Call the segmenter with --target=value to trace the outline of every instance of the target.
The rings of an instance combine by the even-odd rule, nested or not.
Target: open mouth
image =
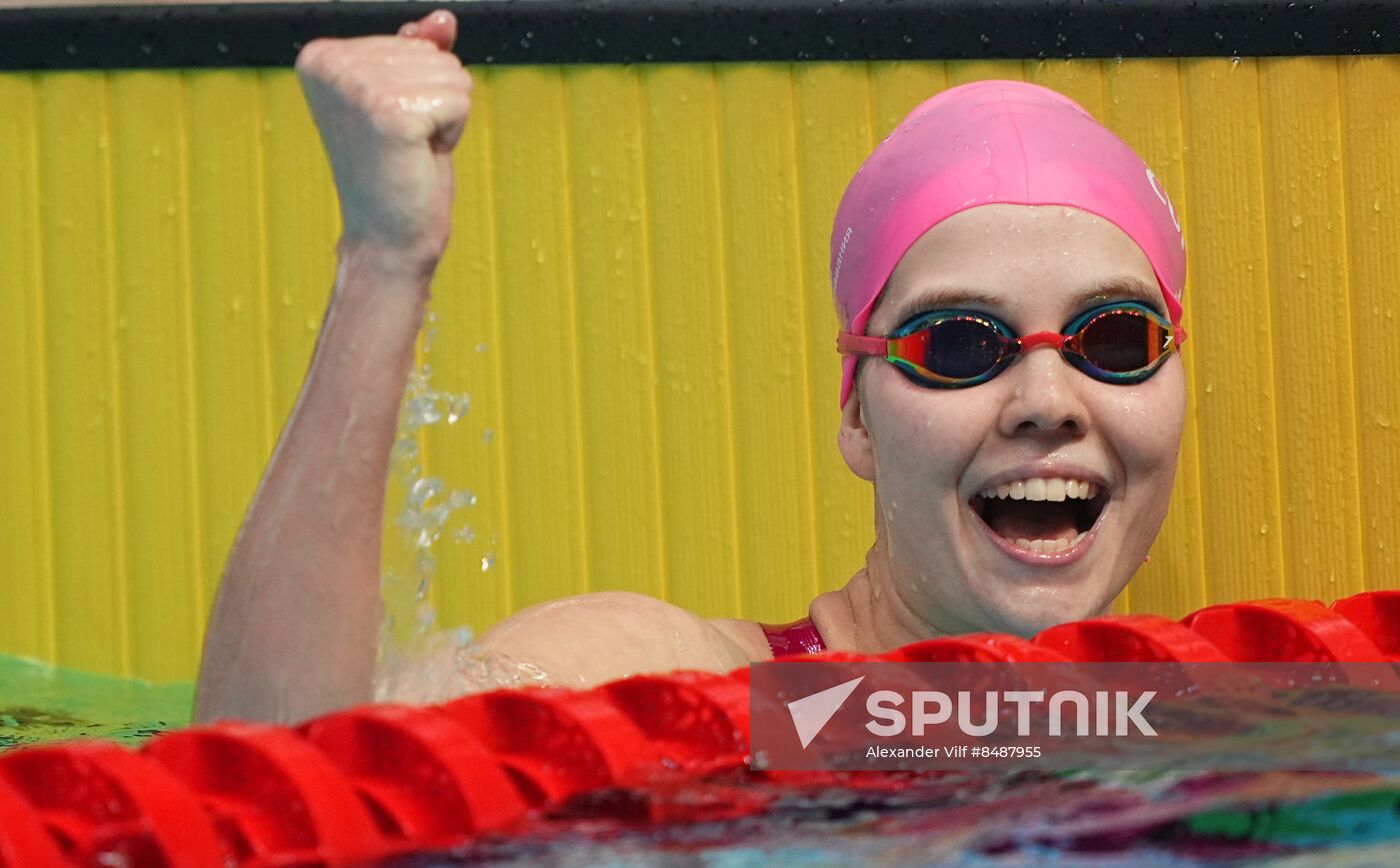
[[[974,496],[969,502],[972,509],[993,532],[1015,546],[1036,553],[1053,553],[1063,551],[1077,545],[1100,517],[1109,499],[1107,491],[1095,483],[1063,478],[1045,479],[1037,478],[1018,481],[987,489]]]

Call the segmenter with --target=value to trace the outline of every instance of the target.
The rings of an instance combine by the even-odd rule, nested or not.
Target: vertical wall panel
[[[261,84],[257,73],[249,71],[207,71],[187,75],[190,278],[196,387],[193,431],[198,459],[199,518],[203,531],[199,563],[204,587],[200,589],[200,617],[207,612],[236,534],[273,445],[275,432],[270,403],[272,380],[267,338],[269,326]]]
[[[912,62],[872,62],[868,64],[871,95],[871,121],[873,137],[872,146],[891,132],[915,107],[948,87],[947,74],[944,63],[936,61]]]
[[[8,651],[51,659],[55,656],[51,502],[45,320],[48,306],[41,269],[40,176],[36,143],[38,110],[34,78],[26,75],[0,74],[0,189],[0,382],[5,384],[8,405],[0,415],[0,489],[8,493],[0,526],[0,551],[4,553],[7,574],[0,597],[0,632]]]
[[[1346,181],[1348,263],[1351,281],[1352,366],[1355,382],[1358,472],[1361,501],[1361,530],[1367,589],[1400,587],[1400,498],[1395,480],[1400,480],[1400,343],[1394,338],[1400,323],[1400,260],[1394,254],[1400,228],[1400,118],[1388,108],[1400,102],[1400,58],[1387,56],[1341,59],[1340,93],[1346,144],[1342,159]]]
[[[1336,60],[1329,58],[1280,58],[1259,61],[1267,198],[1267,212],[1281,466],[1288,471],[1282,482],[1286,593],[1307,598],[1332,599],[1358,591],[1363,587],[1355,416],[1354,376],[1351,367],[1351,310],[1345,242],[1345,208]]]
[[[796,175],[795,100],[791,71],[788,65],[728,66],[718,69],[727,287],[729,291],[730,358],[736,378],[731,400],[735,430],[742,616],[771,621],[802,617],[815,588],[810,441],[805,425],[810,416],[807,376],[811,359],[804,325],[807,300],[801,293],[801,259],[803,240],[799,235],[799,194]]]
[[[455,515],[448,536],[438,548],[439,570],[434,588],[442,625],[467,624],[479,631],[513,612],[513,559],[500,556],[502,541],[511,535],[506,519],[512,495],[505,481],[507,439],[497,435],[503,407],[501,306],[517,302],[500,282],[497,257],[498,242],[495,218],[494,92],[489,71],[478,71],[473,95],[471,120],[453,159],[457,190],[453,208],[454,237],[434,283],[431,309],[437,316],[429,359],[436,389],[468,396],[470,402],[460,422],[434,427],[427,435],[433,472],[453,487],[475,493],[478,502]]]
[[[272,70],[264,75],[262,118],[263,122],[264,175],[262,180],[266,205],[265,243],[267,252],[268,296],[270,304],[268,340],[273,388],[267,398],[275,432],[280,431],[297,397],[312,354],[335,276],[335,244],[341,228],[331,171],[294,72]]]
[[[797,617],[815,591],[840,585],[860,567],[872,536],[870,486],[849,474],[835,446],[837,362],[827,276],[831,216],[846,181],[870,148],[916,105],[946,85],[982,78],[1028,78],[1068,92],[1141,150],[1171,194],[1188,233],[1187,370],[1192,387],[1174,500],[1160,539],[1118,609],[1178,615],[1203,603],[1283,594],[1329,599],[1366,587],[1397,587],[1400,366],[1393,340],[1399,129],[1378,107],[1400,98],[1400,63],[1389,57],[1333,60],[788,64],[484,69],[472,121],[459,152],[454,241],[434,286],[433,386],[472,395],[463,420],[427,432],[424,470],[479,496],[449,529],[471,524],[475,542],[438,545],[440,621],[483,628],[522,605],[588,589],[627,588],[660,594],[705,616]],[[291,70],[0,76],[0,220],[31,231],[0,236],[3,379],[20,384],[0,425],[7,448],[0,464],[16,517],[0,530],[14,581],[0,611],[0,650],[36,653],[85,668],[163,678],[192,676],[205,607],[259,475],[301,384],[333,281],[339,220],[330,171]]]
[[[1171,508],[1163,525],[1161,539],[1173,541],[1170,552],[1159,546],[1151,563],[1140,570],[1124,594],[1123,609],[1179,617],[1205,604],[1204,565],[1197,414],[1193,345],[1188,337],[1184,357],[1187,379],[1187,408]],[[1164,187],[1179,221],[1189,222],[1183,155],[1182,108],[1179,97],[1179,71],[1174,61],[1130,60],[1103,64],[1107,100],[1100,119],[1120,134],[1143,158]],[[1187,294],[1185,308],[1190,312],[1195,297]],[[1184,323],[1189,336],[1192,323]]]
[[[1188,363],[1194,368],[1203,511],[1202,541],[1205,558],[1206,598],[1211,601],[1279,596],[1284,593],[1279,451],[1277,440],[1270,278],[1265,221],[1265,194],[1257,64],[1216,59],[1181,61],[1186,170],[1185,225],[1190,272],[1187,294]]]
[[[1060,92],[1074,100],[1100,120],[1105,120],[1104,70],[1115,62],[1087,59],[1082,61],[1052,60],[1027,61],[1025,80]]]
[[[583,428],[584,510],[589,522],[588,571],[594,586],[664,596],[663,558],[656,397],[659,388],[646,228],[649,212],[645,190],[641,90],[635,68],[612,66],[580,68],[569,76],[567,116],[571,137],[569,165],[575,274],[579,324],[578,375],[581,386]]]
[[[1027,80],[1027,68],[1034,66],[1033,62],[977,60],[969,61],[946,61],[945,66],[947,86],[952,87],[975,81],[987,79],[1018,80]]]
[[[125,567],[130,583],[130,640],[135,670],[165,681],[191,677],[187,662],[197,655],[197,595],[201,586],[198,555],[202,530],[196,505],[199,480],[192,423],[193,369],[191,348],[183,80],[148,71],[113,74],[110,89],[113,184],[113,229],[117,269],[116,343],[118,352],[122,463]],[[164,107],[160,112],[147,111],[152,104]]]
[[[501,315],[505,333],[519,337],[501,348],[504,373],[501,433],[508,441],[511,537],[502,554],[511,559],[513,577],[529,577],[517,585],[517,604],[527,605],[588,590],[586,520],[583,510],[579,384],[578,315],[572,275],[573,257],[570,233],[569,161],[570,134],[567,126],[564,76],[554,69],[512,68],[493,72],[495,203],[502,294]]]
[[[107,80],[99,73],[64,73],[41,77],[38,89],[40,170],[42,177],[40,228],[44,238],[45,337],[52,490],[53,549],[58,663],[79,668],[125,674],[131,671],[123,510],[122,426],[112,216],[111,142]]]
[[[725,280],[727,227],[720,189],[720,152],[717,83],[710,67],[650,66],[639,69],[646,109],[644,148],[648,206],[650,279],[653,296],[658,377],[658,430],[664,457],[660,490],[669,600],[708,617],[736,617],[740,610],[734,421],[730,396],[735,377],[728,330],[729,288]]]
[[[836,447],[841,415],[838,404],[842,359],[835,349],[837,326],[830,291],[830,242],[833,218],[846,184],[870,150],[872,137],[869,72],[856,64],[805,64],[794,67],[797,97],[798,139],[798,187],[801,192],[802,294],[806,300],[806,339],[811,352],[807,380],[811,433],[812,478],[809,484],[816,502],[814,537],[819,591],[841,587],[863,564],[873,525],[871,484],[853,476]]]

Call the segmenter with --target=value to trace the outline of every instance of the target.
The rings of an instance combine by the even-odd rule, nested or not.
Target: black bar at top
[[[239,67],[289,67],[301,45],[316,37],[393,32],[401,22],[441,6],[453,9],[462,23],[457,51],[468,64],[651,63],[891,59],[995,59],[1383,54],[1400,52],[1400,0],[1378,2],[1247,0],[470,0],[466,2],[345,2],[0,9],[0,70]]]

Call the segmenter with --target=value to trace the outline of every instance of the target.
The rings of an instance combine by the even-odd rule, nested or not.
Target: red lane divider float
[[[1257,662],[1347,662],[1384,661],[1388,657],[1353,622],[1315,601],[1280,599],[1270,599],[1245,603],[1211,606],[1187,616],[1181,623],[1221,649],[1231,660]]]
[[[435,707],[421,708],[387,704],[358,708],[321,717],[299,727],[299,732],[326,755],[351,781],[373,815],[380,832],[393,839],[412,842],[419,850],[424,843],[450,843],[470,834],[501,829],[522,818],[529,808],[498,757],[454,718]]]
[[[1160,616],[1142,615],[1111,616],[1064,624],[1044,630],[1034,638],[1037,646],[1055,651],[1069,659],[1081,662],[1228,662],[1230,658],[1206,638],[1183,625]]]
[[[44,824],[43,814],[18,791],[10,785],[0,775],[0,868],[61,868],[70,864],[54,838]]]
[[[428,847],[450,846],[483,834],[539,831],[555,820],[583,815],[625,822],[678,822],[737,816],[763,809],[781,784],[898,787],[897,774],[751,773],[748,769],[749,669],[723,675],[690,672],[636,676],[586,691],[532,688],[472,695],[436,707],[368,706],[330,714],[293,728],[231,722],[162,734],[137,752],[98,740],[25,747],[0,754],[0,868],[59,865],[270,866],[355,864]],[[800,659],[833,661],[1018,662],[1400,661],[1400,591],[1380,591],[1342,599],[1329,608],[1310,601],[1272,600],[1208,607],[1178,622],[1146,615],[1104,617],[1053,627],[1031,641],[1001,634],[978,634],[921,641],[876,657],[834,651]]]
[[[1332,605],[1331,609],[1353,623],[1392,661],[1400,662],[1400,590],[1365,593],[1339,600]]]
[[[225,853],[211,816],[201,811],[197,795],[161,767],[141,755],[111,743],[87,740],[19,749],[0,755],[0,778],[19,794],[38,816],[66,864],[103,865],[214,866],[222,863]],[[25,867],[52,858],[52,850],[17,853],[12,862]]]
[[[227,854],[239,863],[313,864],[324,861],[341,862],[389,853],[392,842],[381,832],[370,809],[350,781],[322,751],[287,727],[230,722],[167,733],[151,740],[141,754],[168,770],[197,795],[197,804],[216,824]]]
[[[965,663],[1028,663],[1035,662],[1060,663],[1073,662],[1075,658],[1065,656],[1056,649],[1007,634],[980,633],[960,636],[944,637],[912,643],[884,656],[889,660],[910,662]]]

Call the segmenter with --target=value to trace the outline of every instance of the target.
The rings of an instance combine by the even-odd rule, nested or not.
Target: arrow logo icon
[[[787,706],[803,749],[810,744],[863,680],[865,676],[861,676],[791,702]]]

